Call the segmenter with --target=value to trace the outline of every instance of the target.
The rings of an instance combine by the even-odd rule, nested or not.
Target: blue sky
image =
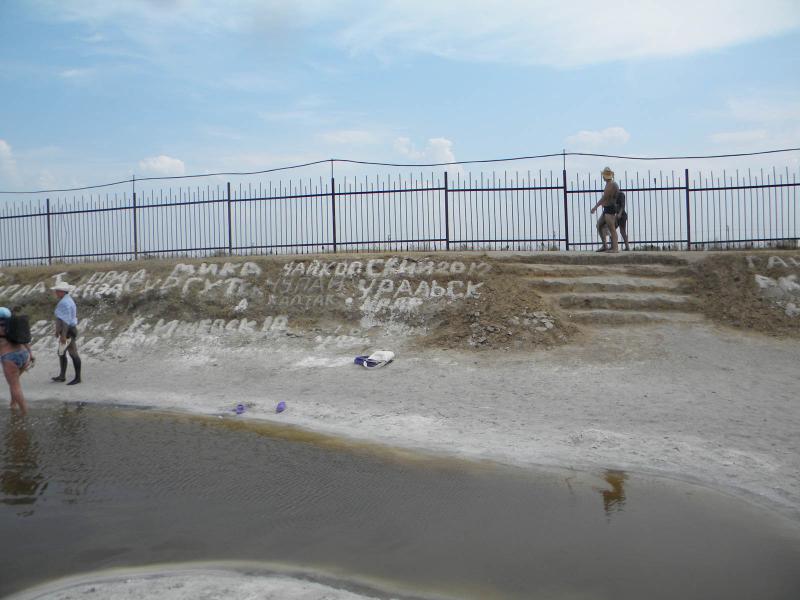
[[[136,177],[230,171],[252,171],[332,158],[411,163],[472,160],[566,151],[632,155],[718,154],[800,146],[800,3],[796,0],[623,1],[589,2],[435,0],[302,2],[187,0],[2,0],[0,8],[0,190],[28,190],[79,186]],[[798,153],[770,161],[798,167]]]

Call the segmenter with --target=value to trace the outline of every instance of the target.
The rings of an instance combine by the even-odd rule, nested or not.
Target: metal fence
[[[224,183],[202,187],[62,196],[4,202],[0,210],[0,264],[36,264],[92,260],[124,260],[160,256],[200,256],[238,254],[319,253],[352,251],[517,250],[586,250],[599,246],[595,218],[589,211],[603,192],[600,177],[574,175],[570,180],[567,171],[466,174],[452,168],[447,171],[369,178],[354,177],[239,185]],[[633,249],[700,249],[775,245],[798,246],[798,174],[785,170],[690,175],[689,171],[623,174],[617,181],[627,197],[628,231]]]

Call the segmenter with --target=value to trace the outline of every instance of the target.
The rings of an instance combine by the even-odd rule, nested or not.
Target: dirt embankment
[[[300,341],[321,345],[369,349],[373,340],[387,334],[420,343],[467,348],[500,346],[520,348],[566,342],[572,330],[534,296],[525,297],[491,260],[481,255],[362,255],[343,258],[332,256],[276,258],[270,257],[236,257],[200,260],[100,263],[0,269],[0,304],[19,308],[30,316],[37,344],[52,344],[49,325],[55,300],[49,288],[59,280],[76,286],[72,294],[78,304],[84,348],[91,354],[119,355],[135,345],[163,344],[179,347],[182,339],[210,338],[222,345]]]
[[[682,269],[681,291],[693,295],[701,312],[712,322],[782,336],[800,336],[800,253],[774,251],[678,255],[634,253],[611,256],[580,254],[483,255],[455,253],[435,255],[411,254],[284,257],[239,257],[107,263],[0,269],[0,305],[17,306],[30,316],[38,346],[54,345],[50,325],[55,299],[49,289],[58,280],[75,285],[73,295],[79,307],[83,346],[88,354],[116,356],[143,345],[181,346],[182,341],[204,339],[222,345],[301,343],[366,351],[385,335],[427,347],[469,350],[524,350],[562,345],[580,338],[581,328],[553,298],[539,292],[528,273],[531,266],[546,266],[551,274],[578,268],[594,269],[592,281],[607,271],[620,280],[621,269],[648,276],[657,285],[660,268]],[[580,277],[566,281],[566,292],[579,288]]]
[[[739,329],[751,330],[780,337],[800,337],[800,252],[763,250],[759,251],[725,252],[715,253],[692,265],[692,283],[691,292],[698,297],[703,312],[711,321]]]

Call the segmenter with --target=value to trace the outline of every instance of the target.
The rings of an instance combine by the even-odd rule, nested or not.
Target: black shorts
[[[626,227],[628,216],[626,212],[621,212],[617,217],[617,226],[622,228]]]
[[[66,338],[70,338],[74,340],[78,338],[78,333],[77,326],[73,325],[67,326],[59,319],[59,324],[57,327],[57,332],[59,335],[63,333]]]

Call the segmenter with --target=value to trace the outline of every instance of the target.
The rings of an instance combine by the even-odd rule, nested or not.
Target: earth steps
[[[623,253],[612,255],[602,255],[581,252],[572,254],[515,257],[511,256],[502,261],[509,273],[524,280],[532,290],[547,300],[570,320],[587,325],[678,323],[695,323],[703,320],[698,299],[690,293],[690,272],[687,261],[667,254]]]

